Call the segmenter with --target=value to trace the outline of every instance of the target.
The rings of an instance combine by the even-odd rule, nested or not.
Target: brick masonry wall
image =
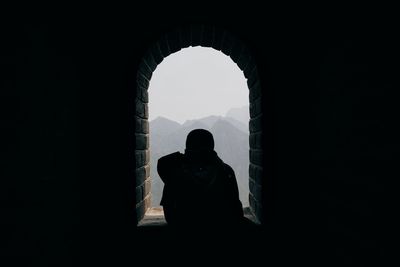
[[[262,192],[263,170],[262,166],[263,156],[262,106],[262,102],[261,87],[255,60],[250,51],[243,43],[243,42],[224,29],[208,25],[193,24],[172,31],[162,35],[158,42],[150,47],[139,65],[135,103],[136,107],[135,128],[135,139],[136,149],[135,153],[136,161],[136,208],[137,220],[140,221],[151,204],[151,179],[149,175],[149,136],[148,113],[148,86],[153,72],[161,61],[169,55],[189,46],[196,46],[211,47],[229,56],[239,67],[243,72],[246,78],[249,89],[250,117],[249,127],[250,133],[249,141],[250,147],[249,155],[250,159],[249,174],[249,185],[250,189],[249,200],[251,210],[259,221],[262,217]]]
[[[261,88],[256,67],[251,67],[253,70],[248,78],[250,109],[250,118],[249,127],[250,137],[249,135],[250,148],[249,185],[250,192],[249,199],[250,207],[253,213],[260,222],[263,217],[262,196],[262,189],[264,177],[263,176],[263,132],[262,123],[263,119],[262,108],[262,101]]]
[[[144,215],[151,202],[151,192],[150,168],[149,163],[150,159],[149,148],[149,134],[148,111],[148,95],[147,91],[152,72],[157,64],[153,64],[154,68],[153,70],[143,59],[137,78],[137,86],[135,102],[136,106],[135,123],[135,171],[136,181],[135,186],[136,202],[136,211],[137,221],[140,221]]]

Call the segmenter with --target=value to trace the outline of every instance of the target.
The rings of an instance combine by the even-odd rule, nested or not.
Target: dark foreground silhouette
[[[164,184],[163,195],[160,203],[163,207],[166,220],[169,226],[184,228],[196,228],[197,230],[206,229],[216,229],[220,230],[245,225],[246,221],[243,215],[243,209],[242,204],[239,199],[238,186],[233,169],[222,161],[218,156],[214,150],[214,140],[212,134],[206,130],[200,129],[196,129],[189,133],[186,140],[186,146],[184,154],[177,152],[167,155],[158,160],[157,170]]]

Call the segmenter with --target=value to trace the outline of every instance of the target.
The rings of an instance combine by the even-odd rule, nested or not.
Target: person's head
[[[214,139],[212,134],[208,131],[204,129],[195,129],[190,132],[187,137],[186,142],[186,150],[195,151],[213,151],[214,149]]]

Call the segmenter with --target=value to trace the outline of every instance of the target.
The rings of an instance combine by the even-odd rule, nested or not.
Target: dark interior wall
[[[134,147],[133,139],[134,85],[138,66],[149,45],[167,30],[188,23],[212,23],[228,29],[244,41],[255,55],[263,90],[264,160],[264,203],[265,229],[274,236],[278,248],[305,251],[304,243],[338,258],[357,261],[358,257],[379,259],[385,256],[389,204],[392,198],[387,192],[391,182],[394,157],[396,110],[394,90],[399,87],[396,77],[398,55],[390,17],[379,21],[367,18],[340,20],[323,15],[275,14],[270,10],[248,13],[243,11],[222,16],[215,14],[156,14],[146,19],[130,14],[92,12],[71,17],[64,15],[39,20],[11,18],[2,25],[1,74],[2,133],[6,136],[2,151],[7,157],[2,172],[5,239],[8,247],[18,254],[23,252],[24,256],[16,259],[36,264],[59,262],[70,266],[78,257],[92,255],[98,258],[111,254],[138,257],[131,248],[135,243],[135,201],[134,162],[128,148]]]
[[[2,144],[0,153],[4,156],[1,164],[2,232],[2,240],[6,242],[6,247],[17,253],[12,255],[11,259],[27,260],[33,264],[39,264],[46,254],[50,261],[60,257],[65,257],[73,235],[73,230],[79,223],[80,217],[77,211],[79,207],[78,154],[77,109],[80,85],[77,70],[72,58],[65,49],[70,41],[60,38],[63,36],[51,34],[55,29],[45,25],[23,24],[17,25],[9,21],[9,27],[2,27],[1,68],[1,91],[0,95]],[[65,42],[63,46],[59,45],[61,41]]]

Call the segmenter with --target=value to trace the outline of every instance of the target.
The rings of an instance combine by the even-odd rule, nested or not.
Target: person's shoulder
[[[225,173],[229,175],[230,176],[234,176],[234,172],[233,168],[229,165],[225,163],[223,163],[223,166]]]
[[[157,161],[161,162],[166,162],[178,160],[182,158],[183,156],[183,154],[178,151],[179,152],[176,152],[166,155],[162,157]]]
[[[182,154],[179,152],[174,152],[176,153],[169,154],[160,158],[157,163],[157,171],[159,174],[161,179],[166,183],[166,179],[169,179],[168,176],[172,175],[177,165],[181,162]]]

